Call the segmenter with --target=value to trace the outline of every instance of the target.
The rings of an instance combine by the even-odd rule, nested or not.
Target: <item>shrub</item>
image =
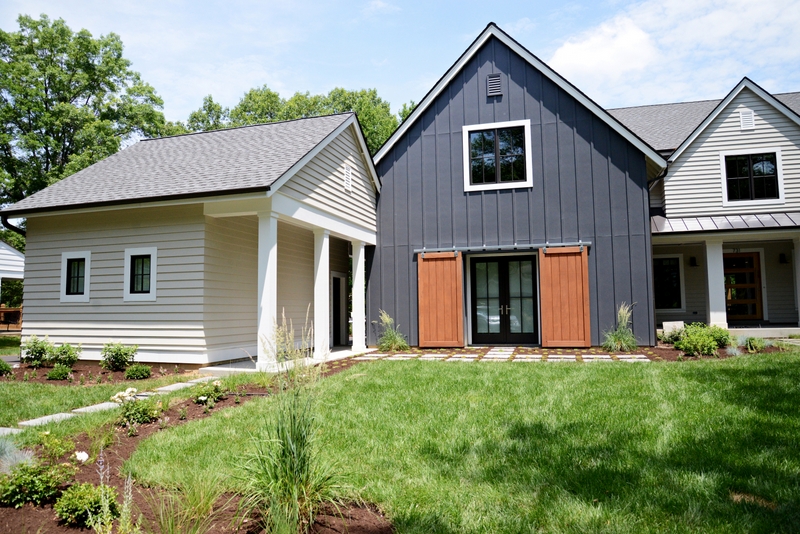
[[[684,328],[677,328],[679,329],[674,329],[667,333],[662,334],[662,342],[669,344],[674,344],[682,338],[685,330]]]
[[[105,369],[112,371],[123,371],[133,363],[138,347],[137,345],[130,346],[126,346],[120,343],[115,343],[111,342],[105,344],[101,353],[101,361],[100,365]]]
[[[321,503],[336,503],[335,491],[341,487],[339,480],[332,465],[324,461],[316,445],[316,422],[310,397],[299,388],[279,396],[278,405],[272,420],[265,421],[264,434],[254,439],[254,453],[246,459],[242,467],[241,486],[240,517],[251,516],[255,511],[262,517],[268,532],[276,531],[280,527],[288,527],[285,532],[297,532],[300,525],[310,526]]]
[[[604,333],[604,340],[602,346],[605,350],[614,352],[635,350],[638,345],[635,337],[630,327],[630,320],[633,306],[624,302],[618,307],[617,318],[617,328]]]
[[[730,334],[728,330],[716,325],[714,325],[709,327],[708,326],[709,332],[714,339],[716,343],[718,348],[724,348],[732,344],[734,340],[732,335]]]
[[[684,328],[683,336],[679,340],[675,342],[674,347],[682,351],[689,356],[703,355],[710,356],[717,355],[717,350],[718,346],[717,341],[708,326],[702,323],[692,323]]]
[[[122,412],[118,421],[119,426],[130,426],[149,423],[158,419],[162,413],[161,402],[151,398],[139,399],[127,402],[123,402],[121,406]]]
[[[766,342],[763,338],[753,337],[747,337],[743,345],[746,351],[750,353],[755,353],[763,351],[766,347]]]
[[[71,452],[75,449],[75,444],[71,439],[64,437],[59,437],[47,431],[39,432],[39,441],[41,448],[41,454],[52,464],[56,463],[61,457]]]
[[[12,375],[13,371],[12,367],[4,360],[0,359],[0,377],[8,375]]]
[[[119,509],[116,489],[105,485],[99,486],[89,483],[71,485],[55,503],[54,508],[57,517],[67,525],[84,528],[92,527],[92,518],[99,517],[103,509],[103,498],[107,499],[109,511],[113,517],[119,517]]]
[[[48,465],[22,463],[16,466],[9,475],[3,475],[0,479],[0,506],[11,506],[18,508],[29,502],[38,505],[48,502],[55,498],[59,491],[59,487],[69,481],[75,474],[76,468],[68,464]]]
[[[138,364],[134,363],[129,367],[125,370],[125,379],[132,380],[139,380],[148,378],[152,375],[152,370],[151,366],[146,365],[142,364]]]
[[[213,405],[227,394],[227,391],[219,380],[216,380],[212,382],[201,383],[194,387],[193,401],[197,404]]]
[[[399,330],[399,326],[394,326],[394,321],[385,310],[379,310],[379,320],[382,331],[378,339],[378,348],[382,351],[399,351],[409,349],[409,346],[403,334]]]
[[[79,359],[82,350],[80,346],[74,347],[67,343],[66,343],[56,348],[52,349],[52,356],[48,359],[56,365],[59,364],[71,367],[75,365]]]
[[[66,380],[72,371],[71,367],[59,363],[54,366],[52,370],[47,373],[46,378],[49,380]]]
[[[9,474],[17,465],[25,463],[30,463],[33,457],[33,452],[29,450],[22,450],[18,449],[14,442],[10,439],[6,437],[0,437],[0,474]]]
[[[36,336],[32,334],[21,346],[21,355],[20,359],[22,363],[25,363],[34,368],[38,368],[46,365],[50,365],[51,358],[54,350],[54,346],[47,337],[40,339]]]

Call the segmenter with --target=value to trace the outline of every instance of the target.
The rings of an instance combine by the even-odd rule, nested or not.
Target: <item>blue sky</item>
[[[319,2],[302,0],[193,2],[180,0],[136,1],[4,0],[0,6],[0,29],[17,30],[16,17],[21,13],[63,18],[73,30],[86,28],[96,36],[112,32],[122,36],[126,57],[165,100],[164,111],[169,120],[185,120],[208,93],[225,105],[233,107],[248,89],[265,84],[287,98],[296,91],[323,93],[339,85],[348,89],[373,88],[397,110],[408,100],[419,101],[490,20],[496,23],[605,108],[723,97],[745,74],[771,92],[800,91],[800,2],[781,0],[605,0],[581,2],[504,1],[483,2],[463,0],[455,2],[380,0],[358,0]]]

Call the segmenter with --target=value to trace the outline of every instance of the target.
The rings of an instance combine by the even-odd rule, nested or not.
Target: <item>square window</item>
[[[464,151],[465,191],[472,191],[528,187],[532,187],[532,167],[530,159],[530,120],[463,126],[464,142]]]
[[[737,202],[773,203],[782,200],[782,185],[780,149],[776,147],[775,152],[750,153],[721,153],[720,156],[723,170],[723,184],[725,195],[723,199],[723,206],[728,202]]]

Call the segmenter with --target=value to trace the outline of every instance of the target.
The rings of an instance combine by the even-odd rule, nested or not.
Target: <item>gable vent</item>
[[[497,74],[489,74],[487,77],[487,96],[491,97],[496,96],[502,96],[501,80],[500,75],[498,72]]]
[[[739,112],[740,116],[740,130],[751,130],[755,129],[754,114],[753,110],[742,110]]]
[[[352,170],[349,165],[345,164],[344,167],[344,189],[348,192],[352,192]]]

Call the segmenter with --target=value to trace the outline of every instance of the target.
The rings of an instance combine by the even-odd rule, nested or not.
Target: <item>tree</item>
[[[123,57],[123,46],[119,37],[112,33],[95,39],[86,29],[74,33],[62,19],[52,21],[44,14],[37,20],[24,15],[18,18],[19,32],[0,31],[0,204],[16,202],[118,151],[123,143],[138,138],[164,134],[165,122],[161,110],[163,102],[150,85],[142,81],[139,74],[130,69],[130,61]]]
[[[401,123],[405,121],[408,117],[414,110],[417,104],[412,100],[408,103],[404,103],[402,107],[398,112],[398,116]]]
[[[186,127],[192,131],[208,131],[222,128],[258,124],[318,116],[336,113],[356,112],[370,152],[374,154],[396,128],[398,124],[397,117],[392,114],[389,103],[380,98],[375,89],[349,91],[342,88],[335,88],[326,95],[313,95],[308,92],[296,92],[293,96],[286,100],[266,86],[249,90],[234,108],[229,110],[214,101],[211,95],[204,98],[201,108],[191,113]],[[180,123],[169,123],[169,127],[184,126]]]

